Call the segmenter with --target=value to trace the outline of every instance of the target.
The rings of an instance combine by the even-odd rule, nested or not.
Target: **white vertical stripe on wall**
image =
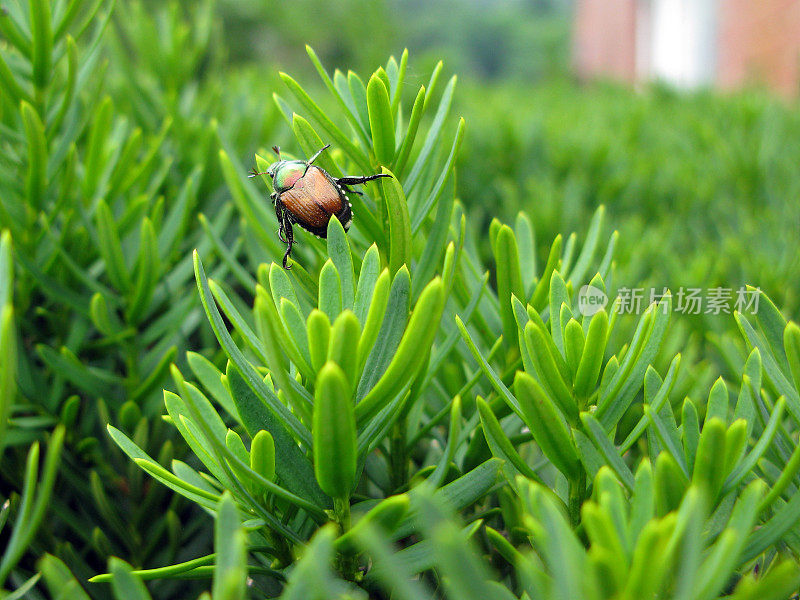
[[[716,21],[718,13],[715,0],[652,0],[650,8],[650,72],[652,77],[663,80],[679,87],[694,87],[712,82],[715,69]]]

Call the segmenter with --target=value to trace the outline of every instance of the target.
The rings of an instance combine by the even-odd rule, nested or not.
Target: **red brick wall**
[[[800,0],[721,0],[718,36],[718,54],[717,81],[722,88],[730,89],[752,81],[767,84],[785,95],[797,96],[800,73]]]
[[[723,89],[732,89],[751,82],[766,84],[784,95],[797,96],[800,91],[800,0],[719,0],[717,20],[716,84]],[[585,78],[602,76],[630,82],[649,76],[648,65],[640,65],[637,74],[637,10],[647,9],[647,3],[639,0],[577,0],[574,29],[574,61],[578,76]],[[640,32],[641,41],[647,40],[648,32]],[[646,46],[639,55],[646,60],[647,54]]]
[[[578,0],[575,13],[574,50],[575,67],[579,76],[584,77],[606,76],[633,82],[636,78],[636,0]]]

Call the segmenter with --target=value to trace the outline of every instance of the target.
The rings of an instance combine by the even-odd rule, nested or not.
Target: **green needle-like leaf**
[[[503,325],[503,336],[507,344],[512,345],[517,341],[517,327],[512,308],[511,299],[512,294],[518,298],[525,297],[522,279],[517,242],[513,230],[504,224],[498,232],[496,240],[493,245],[497,275],[497,293],[500,306],[500,314]]]
[[[122,598],[133,600],[150,600],[151,597],[146,588],[142,580],[132,573],[132,569],[128,564],[121,560],[116,558],[111,558],[109,562],[109,570],[113,576],[112,581],[112,587],[116,596]]]
[[[484,434],[493,454],[498,458],[505,460],[517,471],[523,475],[533,480],[540,481],[540,477],[536,473],[521,457],[511,442],[503,431],[499,422],[488,404],[483,399],[477,398],[477,407],[478,407]]]
[[[21,105],[21,113],[24,126],[28,149],[27,155],[28,165],[26,185],[26,191],[29,203],[35,208],[42,208],[47,185],[47,168],[48,164],[47,143],[43,124],[35,109],[24,100]]]
[[[234,366],[229,366],[227,377],[233,398],[245,428],[253,439],[262,430],[268,431],[274,440],[276,461],[275,470],[283,486],[288,490],[321,506],[328,506],[331,502],[317,485],[313,475],[314,471],[311,463],[289,434],[286,426],[251,389]]]
[[[327,245],[328,253],[341,279],[342,309],[353,309],[355,289],[354,267],[349,243],[345,231],[335,216],[329,220],[327,232]]]
[[[692,479],[693,483],[705,487],[707,492],[712,499],[716,497],[727,474],[724,472],[725,456],[726,430],[723,422],[717,418],[713,418],[704,425],[700,436],[698,450]]]
[[[331,329],[331,324],[327,314],[317,309],[313,309],[309,315],[306,324],[309,343],[309,348],[311,359],[311,365],[315,372],[319,371],[327,360],[330,341]]]
[[[562,417],[546,393],[534,379],[525,373],[518,372],[515,378],[514,387],[515,393],[525,418],[525,422],[542,451],[551,461],[569,480],[575,480],[580,476],[581,466],[576,447],[564,422]]]
[[[405,195],[399,182],[389,170],[384,168],[382,172],[393,176],[389,178],[381,178],[381,185],[383,196],[385,200],[389,224],[389,264],[390,274],[394,275],[403,265],[410,265],[412,253],[409,213]]]
[[[31,33],[33,44],[32,50],[33,78],[36,87],[42,88],[46,86],[51,75],[51,66],[53,39],[53,32],[51,26],[51,12],[49,0],[32,0],[30,5]]]
[[[329,317],[331,321],[335,320],[343,308],[342,301],[343,297],[342,290],[342,282],[338,270],[330,258],[323,266],[320,272],[319,283],[319,296],[318,301],[319,309],[325,313]]]
[[[404,381],[413,378],[428,354],[420,350],[431,346],[438,330],[445,302],[445,292],[442,280],[437,276],[423,291],[416,305],[394,356],[383,374],[376,384],[358,404],[356,408],[357,421],[363,422],[382,408]]]
[[[340,314],[334,322],[331,330],[328,351],[328,359],[338,365],[346,376],[349,383],[349,389],[354,390],[360,374],[358,370],[358,354],[352,350],[358,346],[361,333],[361,329],[357,318],[352,311],[346,310]]]
[[[787,359],[794,383],[795,389],[800,390],[800,328],[794,322],[790,322],[784,330],[783,335],[784,346]]]
[[[373,146],[376,158],[381,165],[390,165],[394,156],[395,149],[394,126],[388,91],[383,81],[376,73],[370,77],[367,87],[367,103],[369,114],[369,120]]]
[[[237,507],[231,495],[227,492],[221,496],[218,506],[215,524],[214,542],[216,557],[212,591],[214,598],[223,598],[227,600],[244,600],[246,596],[247,582],[247,536],[240,523]]]
[[[333,362],[328,362],[322,368],[317,376],[313,417],[314,455],[314,472],[320,486],[329,496],[339,499],[347,499],[355,483],[357,446],[355,418],[349,383],[342,369]]]
[[[553,242],[550,251],[544,270],[535,288],[531,297],[530,303],[536,310],[541,311],[547,302],[550,282],[553,273],[557,268],[561,256],[562,240],[561,235],[558,235]]]
[[[524,335],[528,351],[531,356],[540,379],[550,393],[553,400],[569,423],[573,425],[577,422],[578,414],[578,406],[574,399],[568,382],[569,376],[566,364],[548,333],[540,326],[530,322],[526,325]]]
[[[359,356],[366,361],[357,391],[357,399],[363,399],[374,386],[386,370],[396,351],[406,327],[410,303],[410,277],[407,267],[398,270],[393,279],[386,270],[379,277],[359,346]],[[391,279],[391,288],[388,287]]]
[[[358,319],[360,324],[365,325],[371,302],[375,294],[375,290],[380,271],[380,258],[377,246],[374,243],[367,251],[364,256],[362,263],[352,308]]]

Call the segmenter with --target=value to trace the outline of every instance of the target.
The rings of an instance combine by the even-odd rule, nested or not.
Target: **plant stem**
[[[584,498],[586,483],[586,474],[582,472],[578,479],[569,481],[568,504],[569,515],[572,526],[575,527],[580,523],[580,511]]]
[[[335,518],[342,530],[342,534],[349,530],[351,523],[350,505],[349,498],[334,498],[334,508]]]
[[[406,421],[404,416],[397,421],[392,430],[390,459],[391,463],[391,483],[394,490],[402,489],[406,485],[408,478],[408,466],[406,440]]]
[[[350,503],[349,498],[334,498],[334,517],[341,529],[342,534],[350,530],[351,520]],[[357,557],[354,555],[339,554],[336,558],[336,566],[339,573],[346,579],[350,581],[354,581],[358,572],[358,564]]]

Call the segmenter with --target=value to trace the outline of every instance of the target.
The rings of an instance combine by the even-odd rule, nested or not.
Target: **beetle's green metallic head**
[[[265,173],[271,178],[274,191],[279,194],[290,189],[305,173],[308,167],[309,163],[301,160],[285,160],[281,158],[280,149],[279,145],[271,147],[277,156],[278,160],[269,165]]]
[[[266,172],[271,178],[275,192],[280,193],[290,189],[305,173],[308,166],[307,162],[300,160],[281,160],[270,165]]]

